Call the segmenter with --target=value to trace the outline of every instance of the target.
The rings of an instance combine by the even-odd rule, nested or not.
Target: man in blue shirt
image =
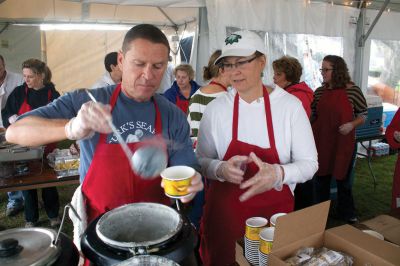
[[[80,180],[82,184],[82,191],[87,203],[86,208],[89,222],[97,216],[106,211],[130,202],[147,201],[169,204],[160,186],[160,178],[144,180],[131,171],[129,162],[108,125],[108,119],[111,119],[124,140],[134,139],[134,143],[127,143],[134,153],[142,140],[160,134],[167,145],[168,165],[188,165],[198,170],[198,164],[192,149],[190,137],[190,129],[185,116],[180,110],[163,97],[155,93],[158,88],[168,63],[169,45],[166,36],[156,27],[146,24],[134,26],[124,37],[122,49],[118,54],[118,64],[122,71],[122,84],[91,90],[98,103],[91,102],[85,90],[78,90],[64,95],[45,107],[39,108],[23,116],[7,130],[6,137],[8,141],[26,146],[39,145],[60,141],[66,138],[79,141],[81,150]],[[192,195],[181,200],[186,203],[191,200],[197,192],[202,190],[203,186],[200,175],[196,174],[189,189]]]

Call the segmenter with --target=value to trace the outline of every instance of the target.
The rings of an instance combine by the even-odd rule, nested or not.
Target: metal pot
[[[83,236],[81,242],[82,252],[90,261],[97,265],[114,265],[135,256],[144,255],[155,255],[164,257],[172,260],[182,265],[196,265],[193,251],[197,242],[197,235],[187,218],[183,216],[175,210],[167,206],[154,203],[134,203],[125,205],[110,211],[90,223]]]
[[[21,228],[11,229],[0,232],[0,265],[5,266],[17,265],[19,266],[32,265],[37,266],[46,265],[60,266],[77,265],[79,260],[79,253],[71,240],[64,234],[60,234],[57,242],[55,242],[57,234],[54,230],[46,228],[35,227],[37,228]]]
[[[163,257],[152,255],[142,255],[140,256],[136,256],[115,265],[116,266],[141,266],[145,265],[148,266],[178,266],[180,265],[171,260]]]

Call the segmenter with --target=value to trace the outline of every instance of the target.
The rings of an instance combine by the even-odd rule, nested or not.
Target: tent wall
[[[356,41],[356,24],[351,22],[358,17],[360,10],[355,8],[343,6],[339,6],[322,3],[317,3],[307,4],[307,1],[276,1],[206,0],[208,15],[208,21],[209,25],[216,25],[209,29],[209,40],[210,52],[221,47],[226,36],[228,27],[235,27],[241,29],[245,29],[278,33],[286,33],[309,34],[343,38],[343,56],[349,67],[350,72],[354,78],[355,63],[355,53],[357,48]],[[373,30],[363,52],[364,57],[363,76],[363,81],[360,85],[365,92],[368,74],[369,52],[369,41],[371,38],[387,40],[400,40],[400,31],[396,29],[396,25],[400,25],[400,14],[396,12],[385,12]],[[373,21],[378,11],[374,11],[368,10],[367,15],[369,22]],[[267,75],[272,75],[271,69],[267,69]],[[366,25],[365,32],[368,30]]]
[[[33,26],[27,27],[21,27],[10,25],[9,26],[0,23],[0,29],[6,28],[4,30],[0,35],[0,53],[4,58],[6,62],[6,68],[14,72],[18,73],[22,73],[21,66],[22,62],[29,58],[41,58],[41,40],[40,31],[37,27]]]
[[[53,79],[56,84],[57,90],[61,92],[69,91],[78,88],[90,88],[101,75],[106,71],[104,65],[104,58],[107,53],[120,50],[125,31],[46,31],[46,46],[47,62],[53,73]]]
[[[333,6],[325,4],[306,4],[306,1],[268,1],[212,0],[207,0],[208,20],[209,25],[216,25],[210,29],[210,35],[209,44],[212,51],[222,46],[227,33],[225,28],[232,27],[244,29],[277,33],[285,33],[308,34],[336,37],[343,37],[343,56],[348,63],[351,72],[353,72],[354,66],[355,42],[356,25],[350,23],[350,16],[358,17],[358,10],[354,8],[338,6]],[[267,80],[271,80],[272,72],[267,65]]]

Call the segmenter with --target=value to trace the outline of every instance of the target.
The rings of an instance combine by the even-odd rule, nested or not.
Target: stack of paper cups
[[[253,265],[258,265],[259,261],[259,251],[260,238],[259,233],[260,235],[260,231],[268,225],[268,221],[266,218],[260,217],[252,217],[246,220],[246,227],[244,240],[245,254],[246,259]]]
[[[261,231],[259,237],[260,237],[259,256],[259,265],[262,266],[268,265],[268,258],[270,251],[271,253],[272,247],[275,227],[269,227],[262,230]]]

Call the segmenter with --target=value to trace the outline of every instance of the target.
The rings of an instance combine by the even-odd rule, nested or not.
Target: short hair
[[[170,48],[168,40],[164,33],[158,28],[152,25],[148,24],[139,24],[139,25],[132,27],[126,34],[124,38],[122,48],[122,52],[125,54],[130,48],[130,46],[131,42],[137,39],[144,39],[157,44],[161,44],[165,45],[168,49],[168,56],[170,52]]]
[[[44,74],[43,84],[50,84],[51,82],[52,75],[51,71],[47,65],[43,61],[36,59],[32,59],[34,58],[26,60],[22,64],[22,69],[26,68],[31,69],[33,73],[38,74]]]
[[[302,67],[300,63],[296,58],[288,56],[284,56],[279,59],[276,60],[272,63],[274,71],[281,72],[285,74],[286,78],[286,80],[292,83],[298,83],[300,82],[300,78],[302,74]]]
[[[220,50],[216,50],[210,57],[208,63],[208,65],[203,67],[203,77],[204,81],[210,80],[213,78],[218,76],[219,74],[220,65],[215,65],[214,63],[219,56],[221,55],[222,51]]]
[[[339,56],[333,55],[328,55],[323,58],[323,61],[326,61],[332,64],[332,79],[331,77],[332,88],[344,88],[349,83],[353,83],[350,76],[347,65],[343,58]]]
[[[190,80],[193,80],[194,76],[194,71],[191,65],[187,64],[180,64],[182,65],[178,65],[174,70],[174,74],[176,77],[177,71],[183,71],[187,73],[189,77]]]
[[[110,66],[110,65],[114,65],[114,66],[118,65],[118,60],[117,62],[118,54],[117,52],[109,52],[105,57],[104,61],[105,69],[109,72],[113,71],[112,70]]]

